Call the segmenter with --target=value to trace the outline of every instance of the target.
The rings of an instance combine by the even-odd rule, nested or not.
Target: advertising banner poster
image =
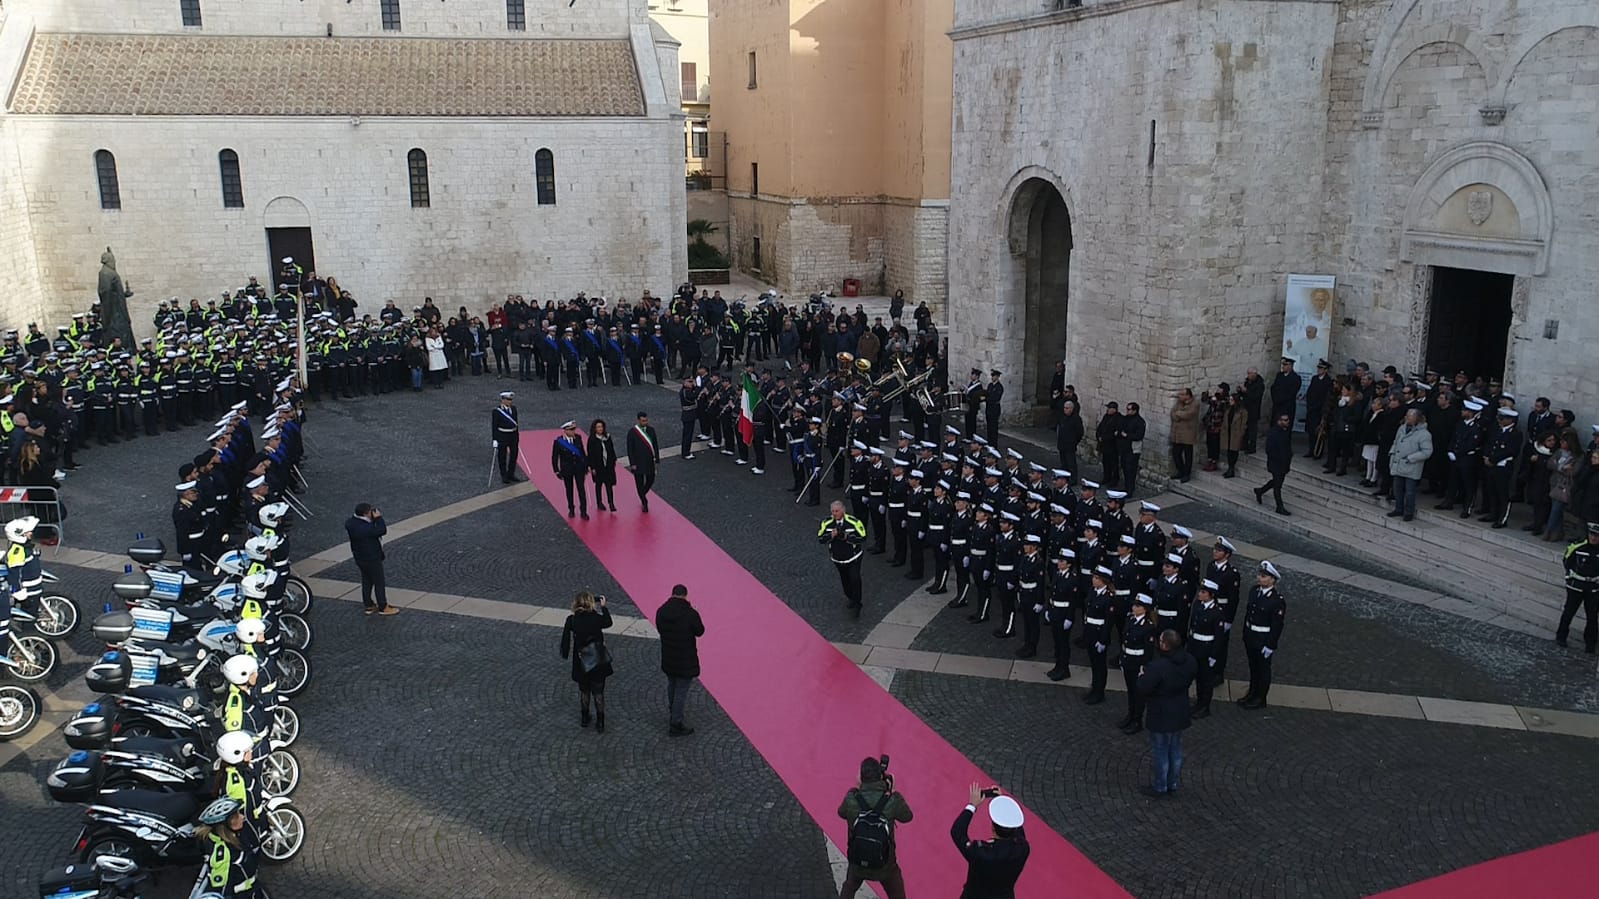
[[[1330,350],[1330,331],[1333,319],[1335,276],[1290,274],[1287,280],[1284,314],[1284,328],[1281,355],[1295,360],[1295,370],[1302,379],[1294,425],[1295,430],[1304,430],[1307,413],[1304,403],[1305,388],[1314,374],[1318,361],[1327,357]],[[1312,425],[1312,434],[1320,420]]]

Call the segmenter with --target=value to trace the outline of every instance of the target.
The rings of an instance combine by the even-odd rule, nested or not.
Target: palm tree
[[[697,219],[687,222],[687,236],[691,238],[697,243],[703,244],[707,235],[717,233],[719,229],[708,220],[702,219]]]

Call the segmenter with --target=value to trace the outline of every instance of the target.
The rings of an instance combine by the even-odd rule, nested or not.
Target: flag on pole
[[[755,434],[754,411],[761,398],[754,378],[747,373],[743,376],[743,384],[738,429],[742,439],[746,445],[753,445]]]

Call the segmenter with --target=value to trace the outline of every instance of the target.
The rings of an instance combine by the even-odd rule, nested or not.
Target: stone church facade
[[[960,0],[956,12],[952,211],[950,225],[953,360],[1006,369],[1015,394],[1042,403],[1054,362],[1064,357],[1068,378],[1091,403],[1139,401],[1158,432],[1176,390],[1238,380],[1249,365],[1271,374],[1281,347],[1284,286],[1289,273],[1337,276],[1330,358],[1340,372],[1347,361],[1500,375],[1526,406],[1539,394],[1591,421],[1599,411],[1592,347],[1599,343],[1599,308],[1590,301],[1599,261],[1599,6],[1575,0],[1113,0],[1067,9],[1040,0]]]
[[[669,291],[686,277],[683,119],[676,41],[648,17],[646,0],[460,0],[250,0],[7,0],[0,10],[0,73],[7,99],[0,117],[0,322],[62,323],[93,300],[99,255],[110,245],[130,286],[135,328],[145,327],[159,298],[212,298],[255,275],[268,284],[276,256],[291,252],[357,294],[362,311],[376,311],[388,298],[407,308],[432,295],[440,307],[481,311],[512,292],[536,299]]]

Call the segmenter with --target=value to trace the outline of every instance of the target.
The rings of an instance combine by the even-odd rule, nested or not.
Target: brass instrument
[[[853,370],[862,376],[867,376],[871,370],[872,364],[870,360],[863,358],[857,358],[852,354],[846,351],[836,353],[836,359],[839,369],[845,371]]]
[[[892,359],[892,370],[873,382],[873,386],[884,391],[881,400],[887,404],[908,391],[928,410],[937,408],[925,384],[932,372],[928,370],[914,376],[910,375],[901,358],[897,356]]]

